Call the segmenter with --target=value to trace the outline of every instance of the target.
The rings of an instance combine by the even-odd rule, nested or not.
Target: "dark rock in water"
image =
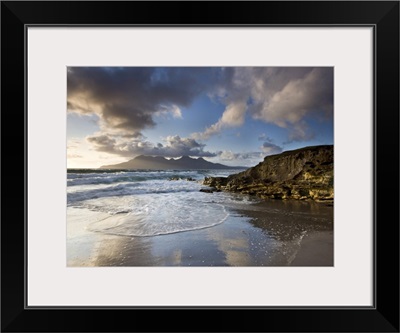
[[[203,184],[206,185],[213,187],[217,187],[226,186],[227,184],[228,178],[226,177],[205,177]]]
[[[171,177],[167,180],[174,181],[182,180],[184,179],[182,178],[177,176],[173,176]],[[188,177],[183,180],[189,181],[196,181],[195,179],[191,177]]]
[[[333,145],[308,147],[265,157],[263,162],[238,174],[231,175],[227,177],[206,177],[202,184],[221,190],[253,195],[256,195],[262,198],[285,199],[312,200],[329,202],[334,200],[333,177]]]
[[[213,188],[209,189],[205,188],[200,189],[200,192],[209,193],[213,193],[214,191],[214,189]]]

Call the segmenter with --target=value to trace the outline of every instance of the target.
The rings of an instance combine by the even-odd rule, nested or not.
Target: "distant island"
[[[246,169],[246,167],[234,166],[236,167],[228,166],[218,163],[214,163],[207,161],[201,157],[196,159],[188,156],[183,156],[177,159],[168,159],[164,157],[160,156],[150,156],[140,155],[126,162],[110,165],[104,165],[99,168],[102,169],[117,169],[140,170],[185,170],[208,169]]]
[[[257,165],[242,172],[225,177],[206,177],[203,184],[219,190],[238,193],[256,195],[261,198],[284,199],[294,199],[305,200],[309,199],[317,201],[329,201],[333,202],[334,196],[334,152],[333,145],[323,145],[319,146],[312,146],[290,151],[286,151],[280,154],[267,156],[264,160]]]

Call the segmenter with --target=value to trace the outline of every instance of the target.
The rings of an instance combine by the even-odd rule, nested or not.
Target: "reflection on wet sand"
[[[251,265],[251,258],[249,254],[249,241],[248,234],[244,233],[244,230],[238,230],[237,221],[233,221],[232,217],[229,222],[231,226],[227,231],[226,228],[219,228],[209,229],[207,235],[208,239],[212,240],[218,247],[219,250],[224,253],[225,261],[225,265],[232,266],[247,266]]]
[[[279,266],[285,266],[293,264],[301,266],[310,266],[314,265],[329,266],[333,265],[333,207],[311,202],[283,201],[272,201],[243,206],[228,207],[230,215],[223,224],[199,230],[147,237],[120,236],[97,233],[95,238],[88,230],[87,238],[92,240],[91,261],[84,265],[102,266]],[[85,266],[77,261],[70,260],[68,266]],[[317,259],[312,253],[322,251]],[[86,246],[82,251],[88,251]],[[300,250],[304,244],[304,251]]]
[[[136,261],[138,266],[150,266],[157,262],[157,258],[151,257],[151,244],[147,238],[134,238],[125,236],[105,235],[97,251],[97,256],[94,261],[93,266],[131,266],[132,261]]]

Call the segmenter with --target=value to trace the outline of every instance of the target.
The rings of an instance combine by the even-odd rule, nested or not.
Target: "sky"
[[[163,156],[169,158],[175,158],[186,155],[196,158],[201,157],[211,162],[234,166],[254,166],[267,156],[307,146],[333,144],[333,67],[67,67],[67,168],[97,168],[103,165],[123,162],[140,155]]]

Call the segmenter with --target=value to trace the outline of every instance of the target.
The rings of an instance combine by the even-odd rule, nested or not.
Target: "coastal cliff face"
[[[206,177],[203,184],[220,190],[252,195],[256,195],[262,198],[311,200],[322,201],[333,201],[334,197],[333,180],[334,173],[333,162],[333,145],[325,145],[302,148],[297,150],[289,151],[280,154],[265,157],[263,162],[243,172],[225,177]]]

